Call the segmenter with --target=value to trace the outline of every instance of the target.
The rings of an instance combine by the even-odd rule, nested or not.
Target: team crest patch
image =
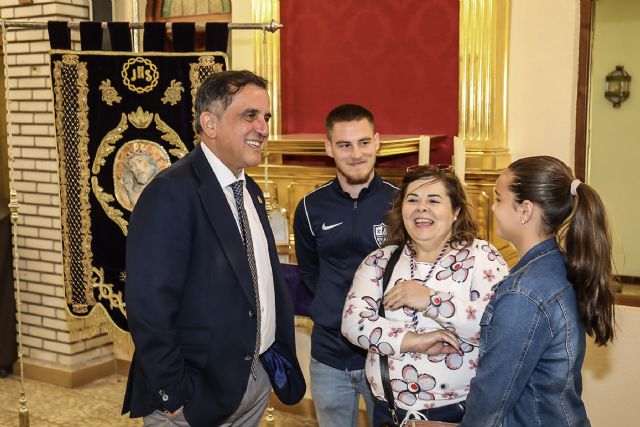
[[[387,234],[388,227],[386,224],[382,223],[381,224],[375,225],[373,227],[373,232],[375,240],[379,247],[382,247],[382,243],[383,244]]]

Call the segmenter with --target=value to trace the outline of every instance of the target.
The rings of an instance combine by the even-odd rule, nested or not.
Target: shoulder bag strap
[[[389,373],[388,360],[388,356],[380,354],[379,358],[380,362],[381,378],[384,394],[395,425],[398,425],[398,421],[393,393],[391,386]],[[398,261],[403,250],[403,246],[399,246],[391,255],[387,264],[383,275],[382,292],[378,313],[380,317],[385,317],[385,314],[383,300],[386,289],[391,277],[394,268]]]

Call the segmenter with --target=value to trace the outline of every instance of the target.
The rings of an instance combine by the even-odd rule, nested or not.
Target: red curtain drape
[[[447,136],[446,143],[431,153],[431,163],[451,163],[452,137],[458,133],[458,30],[459,0],[281,0],[281,18],[284,28],[281,33],[282,77],[282,133],[323,132],[325,115],[335,106],[347,102],[363,104],[373,112],[378,130],[385,134],[443,134]]]

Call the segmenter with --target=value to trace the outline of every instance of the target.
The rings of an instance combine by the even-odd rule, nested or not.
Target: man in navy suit
[[[135,346],[123,408],[132,417],[144,417],[145,426],[173,425],[197,427],[226,426],[258,426],[272,388],[283,404],[295,404],[305,394],[305,382],[296,357],[292,305],[282,274],[261,191],[255,182],[244,173],[244,168],[258,165],[269,134],[270,103],[265,80],[248,71],[226,71],[207,78],[198,90],[195,104],[196,130],[202,141],[188,155],[160,173],[147,186],[140,197],[131,216],[127,241],[127,270],[126,299],[129,326]]]

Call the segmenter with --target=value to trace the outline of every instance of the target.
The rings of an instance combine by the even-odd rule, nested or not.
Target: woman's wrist
[[[418,336],[418,334],[414,332],[407,332],[404,336],[401,342],[400,348],[400,352],[402,353],[411,352],[415,352],[415,343]]]
[[[429,289],[429,293],[428,300],[426,306],[422,311],[423,315],[427,317],[433,317],[433,315],[429,313],[429,309],[433,306],[437,306],[436,307],[440,305],[442,301],[437,291],[433,290],[434,289]]]
[[[428,309],[431,304],[431,290],[428,286],[424,286],[420,297],[415,299],[417,303],[412,308],[418,312],[422,312]]]

